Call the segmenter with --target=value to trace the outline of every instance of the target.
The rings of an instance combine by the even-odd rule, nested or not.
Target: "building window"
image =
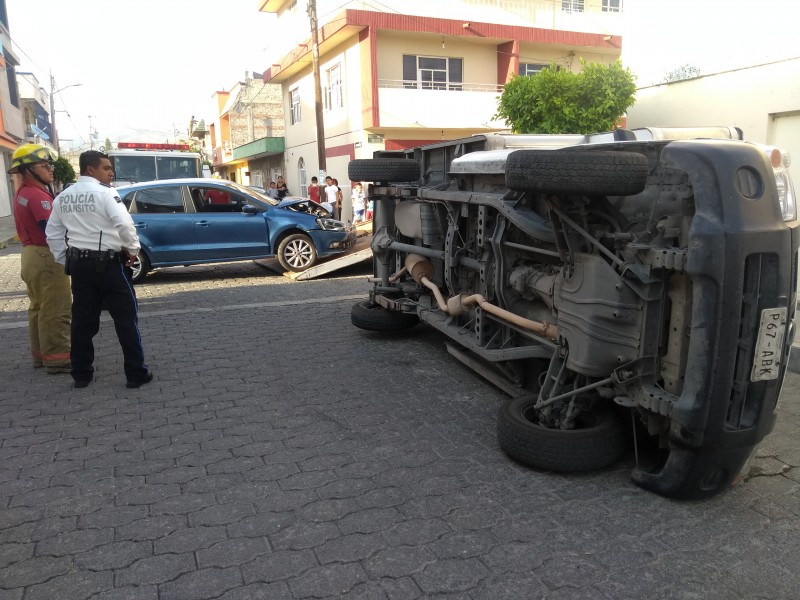
[[[6,69],[8,84],[9,96],[9,100],[12,105],[18,108],[20,107],[15,68],[13,65],[7,65]]]
[[[403,55],[403,71],[404,87],[411,89],[444,90],[461,91],[463,80],[463,58],[451,58],[408,55]]]
[[[519,74],[522,76],[531,76],[537,74],[542,70],[550,66],[548,64],[532,63],[519,63]]]
[[[326,71],[325,76],[324,105],[326,110],[333,110],[344,106],[342,85],[341,68],[341,64],[337,64]]]
[[[295,88],[289,92],[289,99],[291,108],[290,115],[290,123],[295,124],[300,122],[301,118],[300,102],[299,89]]]
[[[307,189],[308,191],[307,173],[304,160],[301,156],[298,162],[298,180],[300,184],[300,196],[304,197],[308,197]]]
[[[562,0],[561,4],[561,8],[562,12],[571,13],[582,13],[584,10],[584,0]]]
[[[602,12],[622,12],[622,0],[602,0]]]

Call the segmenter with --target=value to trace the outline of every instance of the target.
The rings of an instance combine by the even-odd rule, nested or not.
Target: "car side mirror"
[[[252,205],[246,204],[242,207],[242,212],[246,214],[256,214],[258,213],[258,209]]]

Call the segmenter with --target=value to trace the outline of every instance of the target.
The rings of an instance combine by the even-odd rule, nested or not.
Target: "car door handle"
[[[142,229],[147,227],[147,224],[143,222],[136,222],[135,224],[134,222],[134,227],[138,229]]]
[[[209,222],[206,220],[201,220],[203,221],[196,222],[195,225],[203,227],[207,227],[209,226]]]

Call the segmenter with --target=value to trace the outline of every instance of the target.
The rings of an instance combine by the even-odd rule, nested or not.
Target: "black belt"
[[[75,259],[111,260],[122,261],[123,255],[122,251],[115,251],[111,250],[99,251],[82,249],[73,247],[68,249],[68,256]]]

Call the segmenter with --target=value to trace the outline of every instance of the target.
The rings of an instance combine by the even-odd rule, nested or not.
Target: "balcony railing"
[[[493,116],[497,110],[497,103],[501,87],[494,84],[450,84],[460,87],[460,90],[405,88],[404,83],[416,84],[412,81],[408,82],[387,80],[379,80],[379,95],[380,124],[384,127],[450,129],[466,129],[478,127],[503,127],[503,123],[494,123]],[[388,82],[392,85],[381,85]]]
[[[503,89],[503,85],[484,83],[454,83],[420,82],[416,80],[400,80],[378,79],[378,88],[406,89],[415,90],[459,91],[502,93]]]

